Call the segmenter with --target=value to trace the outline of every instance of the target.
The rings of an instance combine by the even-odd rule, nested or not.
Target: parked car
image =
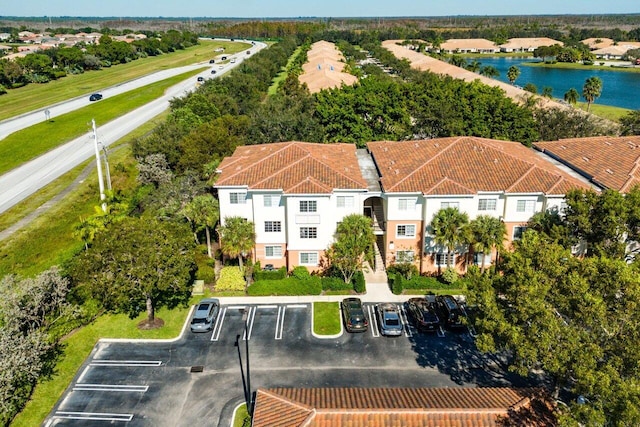
[[[204,298],[197,305],[192,318],[190,326],[192,332],[206,332],[212,330],[216,318],[220,308],[219,300],[215,298]]]
[[[92,101],[97,101],[102,99],[103,97],[103,95],[99,93],[93,93],[95,94],[91,94],[89,100]]]
[[[385,336],[398,336],[402,335],[403,327],[398,307],[394,304],[390,303],[381,303],[376,306],[376,310],[380,333]]]
[[[197,76],[197,81],[200,82],[204,82],[205,78],[204,80],[204,77],[200,76],[198,78]]]
[[[439,325],[440,320],[436,312],[435,306],[435,302],[430,302],[425,298],[410,298],[405,304],[406,311],[409,319],[418,330],[430,332],[436,331]]]
[[[368,322],[365,316],[361,300],[358,298],[353,297],[351,298],[345,298],[341,303],[341,307],[346,330],[349,332],[365,332],[368,327]]]
[[[446,327],[453,328],[461,328],[465,326],[463,319],[465,315],[464,310],[455,299],[452,295],[441,295],[436,297],[435,303],[436,305],[436,309],[441,321]]]
[[[263,271],[274,271],[275,269],[274,265],[272,264],[265,264],[264,268],[263,266]]]

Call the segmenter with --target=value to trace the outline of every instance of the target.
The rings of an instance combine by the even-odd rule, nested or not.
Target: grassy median
[[[313,317],[314,333],[318,335],[335,335],[340,333],[341,329],[339,309],[339,302],[313,302]]]

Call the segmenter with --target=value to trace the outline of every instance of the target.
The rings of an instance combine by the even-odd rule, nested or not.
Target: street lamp
[[[243,314],[242,318],[243,324],[243,339],[245,340],[246,368],[246,384],[243,368],[239,342],[241,334],[237,334],[234,346],[238,348],[238,355],[240,362],[240,367],[243,383],[246,405],[248,414],[251,416],[253,411],[252,402],[253,398],[251,389],[250,376],[249,342],[249,338],[248,334],[249,316],[250,311],[248,307],[241,309]]]

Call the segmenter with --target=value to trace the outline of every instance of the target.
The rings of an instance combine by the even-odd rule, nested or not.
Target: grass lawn
[[[147,316],[142,314],[135,319],[130,319],[125,315],[120,314],[116,315],[112,314],[102,315],[89,325],[79,329],[63,340],[64,354],[56,365],[55,372],[51,379],[39,383],[36,387],[31,399],[22,411],[10,425],[15,427],[20,426],[28,427],[41,425],[67,387],[71,382],[84,361],[100,338],[121,338],[144,339],[173,338],[178,336],[187,317],[190,307],[182,307],[172,310],[164,308],[157,310],[156,316],[164,320],[165,326],[157,330],[143,331],[137,329],[137,324]],[[191,297],[190,304],[195,304],[202,296]]]
[[[106,123],[154,100],[162,96],[166,89],[196,74],[202,70],[195,70],[118,95],[69,113],[56,117],[52,120],[40,123],[12,134],[0,141],[0,175],[60,145],[89,132],[91,119],[95,119],[98,125]]]
[[[571,69],[586,70],[584,69],[595,70],[617,71],[624,72],[640,72],[640,68],[636,67],[631,67],[607,66],[601,66],[597,63],[601,61],[596,60],[594,65],[585,65],[581,63],[569,63],[559,62],[552,64],[541,62],[532,62],[522,63],[521,66],[539,67],[548,68]]]
[[[619,122],[619,119],[632,111],[628,109],[612,106],[603,105],[595,103],[591,103],[590,112],[593,114],[606,119],[614,121]],[[587,103],[582,102],[578,102],[577,107],[585,111],[587,110]]]
[[[314,333],[320,335],[337,335],[341,330],[339,307],[339,302],[313,302],[313,317]]]
[[[234,413],[233,423],[233,427],[243,427],[248,426],[250,425],[250,421],[246,424],[245,425],[245,420],[250,418],[247,409],[246,404],[242,404],[242,405],[238,407]]]
[[[300,45],[292,54],[289,58],[287,64],[279,73],[273,80],[271,85],[268,90],[267,94],[270,96],[275,95],[279,86],[286,78],[288,74],[287,70],[289,66],[299,53],[301,49]]]
[[[224,47],[226,53],[232,54],[247,49],[250,45],[246,43],[218,41],[201,40],[199,45],[188,48],[184,50],[158,56],[139,59],[126,64],[122,64],[96,71],[90,71],[77,75],[69,75],[63,78],[44,84],[30,84],[20,88],[9,90],[7,94],[0,96],[0,120],[31,111],[79,96],[86,96],[90,93],[161,70],[190,65],[200,62],[206,62],[218,54],[213,51],[218,47]]]

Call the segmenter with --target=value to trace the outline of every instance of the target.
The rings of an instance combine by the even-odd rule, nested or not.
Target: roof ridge
[[[329,191],[333,189],[333,187],[328,186],[312,177],[313,176],[307,176],[305,180],[300,182],[293,186],[289,188],[287,192],[290,193],[296,188],[303,185],[307,182],[311,181],[314,185],[326,190],[330,190]]]
[[[450,182],[458,187],[465,189],[472,193],[476,193],[478,192],[474,190],[452,179],[447,176],[444,176],[443,178],[431,187],[429,189],[427,193],[429,193],[441,185],[445,182]]]
[[[240,170],[235,172],[231,172],[231,175],[227,177],[227,181],[232,178],[241,173],[254,168],[263,163],[267,159],[272,157],[276,154],[290,147],[296,141],[287,141],[289,142],[272,143],[268,145],[275,146],[275,144],[282,144],[282,147],[278,148],[249,167],[240,169]],[[250,156],[242,155],[234,160],[226,167],[227,169],[234,164],[238,163],[239,161],[247,159]],[[231,156],[227,158],[233,159],[236,156]],[[241,147],[249,147],[247,144]],[[255,144],[258,145],[265,145],[263,144]]]
[[[301,162],[307,158],[312,157],[308,150],[307,153],[295,161],[291,163],[289,163],[286,167],[279,169],[275,171],[271,174],[266,176],[262,179],[254,183],[253,186],[257,186],[267,180],[271,179],[275,176],[280,174],[289,169],[290,169]],[[256,167],[267,159],[273,157],[270,155],[263,158],[260,162],[253,165],[250,167],[252,168]],[[278,153],[282,150],[277,150],[272,154]],[[306,151],[300,147],[296,147],[304,151]]]
[[[453,141],[446,147],[421,165],[412,172],[408,174],[402,179],[397,182],[391,187],[390,187],[388,191],[391,191],[402,183],[408,179],[413,176],[435,160],[441,156],[447,151],[451,149],[462,137],[453,137]],[[408,144],[412,142],[416,143],[418,141],[407,141]],[[425,142],[433,140],[431,140],[421,140]],[[436,138],[440,140],[445,138]]]
[[[433,414],[472,413],[489,413],[493,414],[498,413],[506,413],[515,407],[525,406],[529,402],[528,398],[524,398],[509,407],[484,408],[430,408],[426,407],[418,408],[378,408],[374,409],[360,408],[328,408],[314,409],[315,413],[314,415],[340,413],[344,414],[353,413],[361,413],[376,414],[380,413],[384,414],[399,413],[407,414],[408,413],[413,413],[422,414],[426,412]]]
[[[300,408],[308,412],[310,412],[315,409],[297,400],[294,400],[283,397],[282,394],[277,393],[272,391],[268,389],[260,389],[257,391],[267,394],[271,398],[275,399],[285,404]]]
[[[531,175],[532,171],[536,168],[536,165],[531,165],[525,173],[523,174],[514,182],[509,187],[505,189],[505,193],[508,192],[516,186],[521,182],[528,176]]]
[[[334,168],[334,167],[329,164],[311,155],[310,157],[315,161],[316,161],[321,164],[333,171],[337,174],[354,183],[360,185],[364,183],[366,187],[366,182],[359,182],[350,176],[343,172]],[[356,169],[362,178],[362,173],[359,167]]]
[[[620,190],[621,191],[626,191],[629,186],[636,178],[634,175],[640,166],[640,157],[637,157],[635,161],[634,162],[634,166],[628,173],[628,177],[624,184],[622,186]]]

